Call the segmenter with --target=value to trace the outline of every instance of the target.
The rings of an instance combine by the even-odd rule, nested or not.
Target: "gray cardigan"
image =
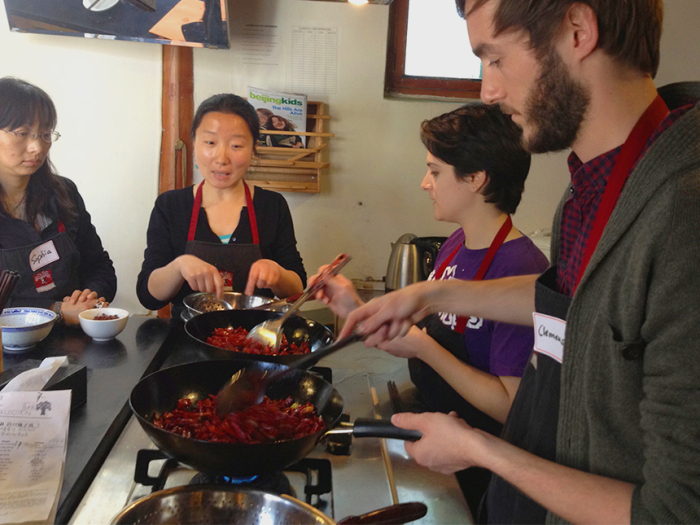
[[[632,172],[575,294],[568,313],[562,370],[557,447],[558,463],[636,484],[631,509],[632,523],[700,523],[700,103],[660,136]],[[684,83],[660,89],[672,110],[682,93],[700,99],[700,84]],[[557,258],[561,205],[554,222],[552,254]],[[559,523],[562,519],[550,513],[546,523]]]

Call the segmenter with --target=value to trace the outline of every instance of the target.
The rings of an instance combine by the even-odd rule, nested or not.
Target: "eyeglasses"
[[[55,131],[47,132],[40,134],[34,132],[22,131],[8,131],[3,129],[4,132],[10,134],[14,136],[17,143],[26,143],[29,138],[36,140],[37,138],[41,138],[41,140],[49,144],[57,141],[60,138],[61,134]]]

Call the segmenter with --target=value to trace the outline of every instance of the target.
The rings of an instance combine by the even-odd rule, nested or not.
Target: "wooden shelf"
[[[307,137],[307,148],[263,147],[257,148],[259,158],[251,164],[250,172],[245,179],[257,186],[278,191],[317,193],[321,192],[321,171],[328,168],[330,164],[322,159],[323,151],[328,145],[326,140],[334,135],[324,131],[324,123],[332,117],[325,113],[325,103],[309,101],[307,105],[307,129],[313,131],[301,132],[277,131],[265,131],[266,134],[298,135]]]

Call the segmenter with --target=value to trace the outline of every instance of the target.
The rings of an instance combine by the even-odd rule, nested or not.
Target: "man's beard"
[[[559,151],[569,148],[576,139],[590,101],[590,95],[586,88],[571,77],[559,55],[551,48],[545,54],[540,61],[541,73],[526,100],[525,113],[526,121],[533,131],[533,136],[524,139],[524,146],[530,153],[542,153]]]

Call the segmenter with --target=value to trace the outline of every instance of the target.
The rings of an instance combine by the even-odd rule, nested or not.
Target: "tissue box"
[[[68,364],[67,366],[61,367],[55,372],[46,385],[43,390],[71,390],[71,411],[85,403],[87,399],[87,367],[83,365]],[[28,359],[0,373],[0,391],[11,380],[21,373],[31,369],[39,367],[42,361],[33,359]]]

